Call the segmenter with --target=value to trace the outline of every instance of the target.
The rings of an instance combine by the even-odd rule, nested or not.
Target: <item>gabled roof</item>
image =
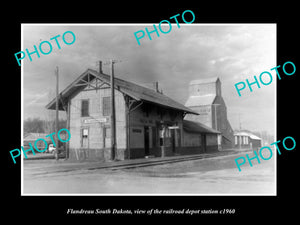
[[[213,104],[215,100],[216,96],[215,94],[207,94],[209,95],[195,96],[190,96],[185,104],[185,106],[190,107],[196,106],[209,105]]]
[[[188,120],[183,120],[183,128],[186,132],[195,133],[202,133],[215,134],[219,134],[222,133],[205,125],[201,123]]]
[[[131,97],[136,100],[140,101],[144,101],[170,108],[198,115],[199,114],[185,106],[164,95],[153,90],[136,84],[131,82],[120,79],[115,77],[115,88],[121,92]],[[85,88],[87,86],[81,86],[79,87],[75,85],[78,84],[82,81],[80,80],[85,80],[90,79],[90,81],[96,78],[100,79],[100,80],[109,85],[110,85],[110,75],[104,74],[91,69],[88,69],[76,79],[60,93],[60,94],[64,100],[71,96],[74,92],[79,91]],[[46,105],[46,109],[55,109],[55,105],[56,99],[54,98],[51,102]],[[59,110],[63,110],[61,103],[59,103]]]

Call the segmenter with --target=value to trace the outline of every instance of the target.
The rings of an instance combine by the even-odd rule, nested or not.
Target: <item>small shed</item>
[[[261,138],[248,131],[236,131],[235,133],[234,131],[235,143],[235,148],[237,149],[244,150],[248,149],[257,150],[261,147]]]

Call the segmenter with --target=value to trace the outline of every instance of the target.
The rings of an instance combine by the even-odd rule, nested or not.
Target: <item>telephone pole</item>
[[[55,134],[56,132],[55,139],[56,148],[55,151],[55,159],[58,160],[58,136],[57,136],[59,128],[58,127],[58,121],[59,113],[58,115],[59,99],[59,79],[58,68],[57,66],[55,71],[56,77],[56,111],[55,128]]]
[[[111,87],[111,160],[115,160],[116,150],[116,124],[115,107],[115,100],[114,83],[114,65],[115,61],[114,60],[110,60],[111,66],[111,81],[110,79]]]
[[[110,61],[103,64],[104,65],[111,64],[111,74],[110,78],[111,90],[111,114],[110,119],[111,137],[111,160],[115,160],[116,154],[116,124],[115,105],[115,100],[114,79],[114,64],[118,62],[122,62],[120,60],[116,60],[110,59]],[[102,73],[102,62],[99,62],[99,72]]]

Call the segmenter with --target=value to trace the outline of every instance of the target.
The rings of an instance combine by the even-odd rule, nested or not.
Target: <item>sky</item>
[[[38,48],[41,42],[48,41],[52,44],[52,51],[47,55],[40,54],[40,58],[35,54],[31,55],[33,61],[29,60],[27,55],[22,61],[23,97],[23,119],[37,117],[44,119],[49,115],[49,111],[44,106],[53,99],[55,91],[55,68],[59,66],[59,90],[61,91],[89,68],[98,70],[98,60],[106,62],[112,59],[120,60],[115,65],[115,76],[135,83],[149,85],[157,80],[164,94],[183,104],[187,101],[189,95],[188,88],[191,80],[218,76],[222,84],[222,95],[227,107],[228,119],[233,129],[238,129],[241,123],[241,128],[256,131],[267,131],[273,135],[275,131],[276,113],[276,79],[275,71],[269,70],[276,66],[276,24],[181,24],[179,29],[175,23],[169,33],[164,34],[159,31],[159,38],[155,33],[151,33],[152,41],[146,36],[140,40],[140,46],[134,37],[134,33],[147,27],[149,31],[153,30],[153,24],[97,24],[22,24],[22,52],[26,49],[30,52],[34,51],[34,45]],[[264,71],[268,71],[273,75],[273,82],[268,86],[261,85],[260,89],[253,85],[253,93],[246,89],[240,93],[243,95],[239,97],[234,85],[239,82],[248,80],[254,82],[254,76],[258,77]],[[66,45],[62,39],[62,35],[67,31],[72,31],[76,38],[74,44]],[[103,65],[103,72],[110,75],[110,65]],[[58,35],[58,39],[61,49],[57,47],[55,40],[49,39]],[[70,43],[73,37],[69,34],[65,34],[65,40]],[[50,51],[47,44],[42,44],[44,52]],[[162,26],[163,31],[170,28]],[[60,116],[66,116],[62,112]],[[266,83],[269,78],[265,78]]]

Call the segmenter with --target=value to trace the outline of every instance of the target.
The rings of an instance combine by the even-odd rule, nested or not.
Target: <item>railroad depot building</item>
[[[232,128],[227,118],[227,108],[224,100],[221,94],[221,83],[219,77],[212,77],[198,80],[194,80],[190,82],[189,89],[189,97],[185,104],[185,106],[191,109],[199,114],[187,114],[186,119],[196,122],[199,122],[211,128],[220,132],[221,136],[219,141],[223,149],[228,149],[234,147],[234,133]]]
[[[116,141],[115,159],[120,160],[147,157],[156,157],[186,154],[195,154],[205,152],[216,151],[221,148],[221,132],[199,122],[184,120],[184,117],[188,114],[198,115],[198,113],[166,96],[157,90],[150,89],[115,77],[115,83]],[[64,89],[59,95],[59,110],[65,111],[67,116],[67,128],[71,134],[71,138],[67,145],[67,158],[74,159],[80,160],[84,159],[107,160],[111,160],[111,138],[110,129],[111,101],[110,76],[103,73],[101,67],[98,72],[89,68]],[[56,99],[54,99],[47,104],[46,108],[55,111]]]

